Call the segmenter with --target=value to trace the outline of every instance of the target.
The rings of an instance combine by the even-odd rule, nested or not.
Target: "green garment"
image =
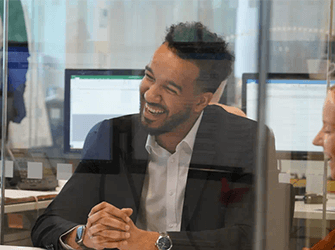
[[[22,5],[20,0],[9,0],[8,13],[8,41],[23,43],[27,43],[27,34]],[[0,12],[1,18],[3,18],[4,2],[4,0],[0,0]]]

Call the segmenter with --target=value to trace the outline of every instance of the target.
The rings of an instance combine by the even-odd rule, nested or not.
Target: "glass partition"
[[[290,193],[294,200],[294,207],[293,220],[290,229],[290,249],[301,249],[305,247],[313,249],[326,249],[335,241],[332,236],[324,237],[333,230],[331,206],[332,198],[330,168],[325,173],[324,166],[329,163],[324,157],[322,143],[317,143],[315,138],[321,129],[326,127],[322,124],[327,118],[321,114],[327,93],[327,82],[333,84],[331,70],[332,54],[328,54],[329,42],[329,34],[333,34],[332,21],[332,1],[319,2],[315,1],[304,2],[300,1],[272,1],[272,7],[270,35],[270,60],[267,90],[267,124],[272,129],[276,139],[276,145],[278,166],[281,172],[279,176],[280,183],[292,183]],[[254,91],[252,84],[247,83],[247,89]],[[325,181],[325,176],[328,181],[328,187]],[[293,199],[291,197],[291,207]]]
[[[325,157],[323,153],[324,137],[316,142],[314,138],[323,126],[322,110],[327,93],[327,83],[333,84],[334,66],[333,53],[332,6],[330,1],[178,0],[161,1],[95,0],[8,0],[8,49],[4,52],[8,57],[8,130],[5,144],[5,202],[1,245],[28,246],[56,249],[65,245],[76,246],[75,236],[80,237],[78,226],[86,225],[83,243],[92,248],[100,246],[87,218],[92,208],[104,201],[118,208],[113,216],[121,221],[129,216],[132,221],[128,246],[133,247],[133,235],[155,245],[159,231],[168,231],[174,249],[301,249],[335,242],[331,234],[320,243],[334,228],[333,201],[334,186],[330,167],[324,176]],[[178,26],[172,31],[168,28],[181,22],[200,22],[210,30],[194,27],[186,31]],[[108,247],[123,249],[121,235],[110,241]],[[4,19],[2,14],[2,31],[6,31]],[[270,21],[266,24],[264,15],[268,15]],[[143,230],[140,238],[136,227]],[[260,89],[266,95],[260,99]],[[0,2],[2,13],[5,2]],[[224,39],[225,44],[212,33]],[[326,210],[323,197],[327,198]],[[159,127],[160,122],[168,126]],[[166,37],[169,31],[172,39]],[[90,213],[95,214],[101,207]]]

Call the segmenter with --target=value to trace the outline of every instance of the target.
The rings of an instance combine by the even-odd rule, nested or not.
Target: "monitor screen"
[[[65,69],[65,89],[64,112],[65,116],[64,123],[64,152],[81,152],[85,139],[89,131],[94,125],[103,120],[139,112],[139,86],[144,74],[144,70],[119,69],[109,70],[73,69]]]
[[[322,111],[323,105],[326,95],[326,80],[318,80],[308,74],[269,74],[267,82],[266,125],[273,130],[275,137],[277,151],[284,151],[294,153],[322,152],[322,148],[311,144],[314,138],[322,126]],[[242,108],[249,118],[257,120],[258,83],[258,74],[243,74],[242,97]]]

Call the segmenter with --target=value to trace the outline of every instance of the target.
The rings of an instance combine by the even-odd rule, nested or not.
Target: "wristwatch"
[[[172,247],[172,241],[168,234],[165,232],[160,232],[160,235],[156,242],[156,247],[160,250],[170,250]]]
[[[83,244],[83,240],[85,233],[85,229],[87,228],[83,225],[78,227],[76,233],[75,242],[84,250],[85,250],[92,249],[87,247]]]

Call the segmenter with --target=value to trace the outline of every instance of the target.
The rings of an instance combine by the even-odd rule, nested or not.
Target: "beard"
[[[154,128],[149,127],[152,122],[152,121],[143,116],[143,108],[141,108],[140,113],[140,123],[143,129],[151,135],[156,136],[167,133],[172,131],[177,127],[189,119],[191,115],[191,107],[187,107],[185,110],[173,115],[166,120],[165,121],[160,127]],[[145,119],[145,123],[141,120]]]

